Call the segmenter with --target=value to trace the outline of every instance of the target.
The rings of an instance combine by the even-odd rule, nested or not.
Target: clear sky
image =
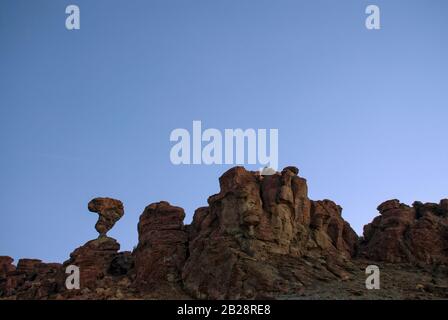
[[[177,127],[191,130],[192,120],[201,120],[204,128],[277,128],[279,132],[279,166],[296,165],[307,180],[311,199],[332,199],[344,208],[343,215],[358,232],[377,215],[376,207],[384,200],[396,198],[409,204],[416,200],[436,202],[448,195],[448,43],[448,2],[444,0],[373,1],[353,0],[334,1],[264,0],[144,0],[123,1],[107,0],[0,0],[0,256],[40,258],[46,261],[65,261],[72,250],[97,236],[94,226],[98,215],[87,211],[87,201],[98,196],[114,197],[124,201],[125,215],[109,234],[120,242],[123,250],[130,250],[137,242],[137,222],[145,206],[155,201],[166,200],[185,209],[189,223],[195,208],[206,205],[207,197],[218,191],[218,178],[230,165],[174,166],[170,160],[170,132]],[[365,7],[374,3],[381,8],[381,30],[368,31],[365,27]],[[81,12],[81,30],[69,31],[65,28],[65,7],[70,4],[79,5]]]

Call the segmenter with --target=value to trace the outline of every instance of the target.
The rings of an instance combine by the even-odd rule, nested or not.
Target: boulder
[[[122,202],[118,200],[110,198],[95,198],[88,203],[88,210],[92,212],[98,213],[99,217],[98,221],[95,226],[95,228],[101,236],[106,236],[107,233],[124,214],[124,210]]]

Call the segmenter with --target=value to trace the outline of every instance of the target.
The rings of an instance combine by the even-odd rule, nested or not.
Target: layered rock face
[[[13,261],[14,261],[11,257],[7,256],[0,256],[0,297],[3,296],[10,295],[11,291],[14,287],[15,286],[11,284],[11,276],[16,269],[17,268],[13,265]]]
[[[8,273],[12,272],[16,269],[14,265],[11,263],[15,260],[8,256],[0,256],[0,278],[4,278]]]
[[[172,206],[167,202],[161,202],[148,205],[141,216],[138,224],[139,240],[139,244],[134,252],[135,260],[135,270],[136,274],[135,285],[145,291],[155,291],[168,294],[178,290],[181,282],[181,270],[186,259],[188,235],[185,229],[183,222],[185,215],[184,210],[178,207]]]
[[[78,248],[72,253],[70,255],[70,259],[64,263],[64,269],[70,265],[74,265],[80,268],[80,283],[82,287],[86,287],[92,289],[96,287],[97,281],[103,279],[109,272],[112,261],[117,257],[120,246],[118,242],[115,239],[103,236],[97,239],[89,241],[84,245]]]
[[[377,217],[369,224],[364,227],[363,255],[372,260],[392,262],[408,262],[439,263],[448,264],[448,199],[441,200],[439,204],[415,202],[412,207],[401,203],[397,199],[384,202],[378,208],[381,215]]]
[[[320,286],[329,286],[337,292],[342,285],[349,283],[346,293],[358,295],[365,280],[365,266],[375,264],[389,268],[388,273],[397,273],[398,280],[403,276],[393,266],[400,264],[427,266],[430,282],[420,287],[439,293],[438,297],[443,297],[448,288],[439,284],[445,280],[448,267],[448,199],[442,200],[439,204],[415,202],[411,207],[396,200],[386,201],[378,207],[380,215],[364,228],[364,237],[360,239],[341,215],[343,209],[331,200],[312,201],[308,197],[307,183],[296,167],[287,167],[280,172],[270,172],[266,175],[246,170],[242,167],[234,167],[223,174],[219,180],[221,192],[208,198],[208,206],[196,209],[191,225],[184,225],[185,211],[164,201],[148,205],[140,216],[138,227],[139,241],[133,252],[120,252],[120,243],[105,235],[123,215],[124,211],[121,201],[109,198],[96,198],[89,202],[88,209],[100,215],[96,227],[99,237],[74,250],[63,264],[53,264],[34,259],[21,259],[15,267],[12,258],[0,255],[0,298],[17,299],[168,299],[194,298],[203,299],[239,299],[272,298],[301,295]],[[65,286],[66,268],[71,265],[78,266],[80,273],[81,290],[68,290]],[[415,296],[415,277],[411,282],[411,294]],[[396,292],[403,292],[402,286]]]
[[[256,172],[248,172],[242,167],[235,167],[224,174],[220,179],[221,193],[208,198],[209,207],[201,208],[196,211],[192,224],[189,228],[189,257],[186,261],[182,274],[185,289],[196,298],[226,299],[253,298],[261,293],[268,296],[288,293],[302,288],[314,277],[334,277],[343,278],[349,275],[344,271],[344,267],[356,251],[357,235],[341,217],[341,208],[330,201],[313,202],[308,199],[306,180],[297,176],[298,170],[290,166],[280,173],[262,177]],[[318,266],[319,271],[311,270],[310,265]]]
[[[57,279],[57,275],[60,270],[61,265],[56,263],[44,263],[40,260],[34,259],[20,259],[16,267],[12,265],[13,259],[9,257],[0,257],[0,296],[9,296],[14,295],[21,299],[44,299],[53,293],[57,291],[58,287]]]

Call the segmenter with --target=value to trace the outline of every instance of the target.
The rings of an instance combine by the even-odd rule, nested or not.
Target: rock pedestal
[[[119,244],[115,239],[104,236],[97,239],[89,241],[84,245],[78,248],[72,253],[70,255],[70,259],[64,263],[64,269],[69,265],[73,265],[79,267],[80,271],[80,284],[81,288],[88,288],[95,289],[97,281],[102,279],[108,274],[112,262],[117,255],[120,248]]]
[[[181,279],[181,270],[186,259],[188,235],[185,229],[183,222],[185,215],[184,210],[178,207],[172,206],[167,202],[160,202],[149,205],[144,211],[140,218],[138,226],[139,238],[139,244],[134,252],[135,260],[135,269],[136,275],[135,284],[144,291],[159,290],[170,291],[170,288],[175,290],[179,287]]]

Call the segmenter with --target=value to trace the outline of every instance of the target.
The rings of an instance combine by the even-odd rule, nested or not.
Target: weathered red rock
[[[88,207],[89,211],[93,212],[98,213],[99,217],[98,221],[95,226],[96,230],[99,232],[100,236],[105,236],[106,234],[124,214],[124,210],[122,202],[118,200],[110,198],[95,198],[89,202]]]
[[[6,273],[3,273],[3,278],[0,274],[0,296],[8,296],[15,295],[19,299],[45,299],[57,291],[57,283],[56,279],[61,265],[56,263],[44,263],[40,260],[36,259],[20,259],[16,269],[12,264],[12,259],[8,257],[2,257],[0,259],[0,263],[4,268],[6,263],[10,263],[9,267],[6,265]]]
[[[0,256],[0,278],[5,277],[8,273],[13,271],[16,269],[14,265],[13,264],[14,259],[8,256]]]
[[[280,173],[266,176],[262,176],[255,172],[246,171],[243,167],[235,167],[226,172],[220,179],[221,192],[209,198],[209,207],[197,209],[190,229],[189,255],[182,272],[184,287],[190,294],[197,298],[219,299],[228,298],[253,298],[260,294],[267,295],[277,295],[295,292],[311,281],[313,263],[321,265],[320,278],[330,277],[345,278],[349,274],[343,270],[345,262],[355,253],[357,238],[356,234],[342,218],[340,213],[341,209],[331,202],[327,201],[314,203],[308,199],[306,180],[297,176],[298,170],[286,168]]]
[[[312,212],[311,214],[312,218],[310,226],[313,229],[320,231],[320,235],[316,235],[316,239],[319,239],[318,243],[320,243],[322,249],[327,250],[327,249],[331,250],[335,249],[340,254],[344,255],[349,258],[354,256],[357,252],[358,246],[358,237],[349,224],[341,218],[342,208],[330,200],[325,200],[321,201],[312,201]]]
[[[342,217],[342,208],[331,200],[312,201],[308,197],[307,181],[298,175],[299,171],[296,167],[286,167],[281,172],[271,171],[269,175],[248,171],[241,167],[235,167],[224,173],[220,179],[220,192],[208,198],[208,206],[196,209],[191,225],[184,225],[185,210],[163,201],[149,205],[142,214],[138,224],[139,242],[134,252],[119,252],[120,244],[105,235],[123,214],[123,206],[120,201],[108,198],[96,198],[89,203],[89,210],[100,214],[96,227],[101,236],[76,249],[63,265],[48,263],[35,259],[21,259],[15,268],[10,257],[0,257],[0,298],[17,299],[124,299],[128,298],[161,299],[186,298],[219,299],[238,299],[295,297],[323,283],[336,283],[337,290],[352,281],[346,292],[363,295],[358,286],[365,284],[365,266],[383,261],[412,266],[409,262],[416,262],[431,283],[417,286],[419,291],[428,290],[428,294],[443,298],[448,285],[446,274],[448,267],[448,198],[436,203],[415,202],[411,207],[396,200],[386,201],[378,207],[380,215],[364,228],[364,238],[360,241],[350,226]],[[65,269],[69,264],[80,267],[81,290],[66,290],[65,285]],[[396,271],[393,264],[387,271],[388,276]],[[398,280],[404,279],[398,270]],[[387,268],[387,264],[382,264],[380,268]]]
[[[401,203],[397,200],[390,200],[383,203],[378,208],[381,215],[375,218],[372,223],[365,226],[362,254],[366,257],[373,260],[395,262],[448,263],[448,219],[447,200],[443,199],[439,204],[415,202],[412,207],[406,205]]]
[[[26,261],[22,262],[22,267],[20,269],[21,262],[23,260],[19,260],[17,272],[22,268],[25,275],[25,282],[20,286],[18,286],[16,296],[17,294],[18,299],[47,299],[57,292],[61,285],[59,277],[58,277],[61,271],[61,264],[55,263],[44,263],[34,259],[32,260],[27,259]]]
[[[43,299],[63,294],[67,297],[77,297],[82,291],[68,291],[65,287],[65,279],[69,275],[65,274],[66,266],[73,265],[80,268],[80,285],[83,290],[95,289],[102,285],[105,278],[115,276],[119,277],[127,274],[133,267],[133,258],[130,252],[118,253],[120,246],[116,240],[106,236],[106,233],[124,213],[121,201],[108,198],[96,198],[91,201],[88,206],[91,211],[99,213],[99,219],[96,225],[96,229],[100,234],[99,238],[88,242],[71,253],[69,260],[62,265],[53,263],[44,263],[40,260],[34,259],[20,259],[16,269],[7,265],[13,261],[7,257],[0,259],[0,268],[7,271],[6,280],[0,283],[3,296],[14,296],[18,299]]]
[[[14,272],[15,272],[16,268],[13,264],[12,264],[14,260],[11,257],[7,256],[0,256],[0,297],[10,295],[15,287],[11,277]]]
[[[139,238],[139,244],[134,252],[135,260],[135,269],[136,275],[135,284],[143,290],[157,290],[162,291],[179,290],[179,286],[181,279],[181,270],[186,258],[188,235],[184,226],[183,221],[185,214],[183,209],[171,205],[167,202],[157,202],[146,207],[140,218],[138,226]]]
[[[38,259],[21,259],[18,261],[17,268],[17,272],[30,274],[31,273],[35,273],[38,265],[42,264],[42,261]]]
[[[114,239],[105,236],[88,242],[84,245],[78,248],[72,253],[70,255],[70,259],[64,263],[64,270],[69,265],[74,265],[80,268],[80,284],[81,288],[95,288],[97,281],[102,279],[109,273],[109,269],[113,260],[117,255],[121,245]]]

